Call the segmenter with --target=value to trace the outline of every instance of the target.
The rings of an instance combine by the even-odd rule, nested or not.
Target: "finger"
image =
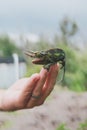
[[[25,84],[23,88],[23,92],[28,92],[29,93],[30,91],[30,94],[33,90],[36,84],[40,78],[39,74],[33,74],[31,77],[26,79]]]
[[[40,72],[40,76],[39,74],[40,78],[40,79],[37,85],[37,88],[36,86],[33,92],[34,95],[39,95],[41,93],[42,89],[47,77],[48,73],[49,72],[45,69],[43,67],[41,71]]]
[[[46,81],[43,91],[44,91],[44,94],[48,96],[51,90],[53,90],[54,86],[56,82],[57,74],[58,76],[58,69],[59,71],[58,66],[56,63],[55,65],[51,67]]]
[[[36,105],[38,100],[40,99],[38,98],[34,98],[40,96],[42,92],[43,87],[45,83],[48,73],[48,71],[47,70],[42,68],[42,69],[39,75],[40,77],[40,78],[36,86],[33,91],[32,95],[29,102],[27,106],[29,108],[31,108]]]
[[[38,105],[42,104],[47,97],[51,92],[53,89],[56,82],[56,79],[58,74],[59,66],[57,65],[53,65],[50,69],[47,79],[45,85],[43,89],[43,93],[41,98],[38,102],[37,105]]]
[[[22,89],[21,90],[19,96],[19,101],[18,99],[17,103],[19,107],[23,107],[27,106],[28,101],[29,102],[32,92],[38,81],[40,77],[39,78],[39,74],[35,74],[30,77],[31,78],[26,78],[24,81],[22,85],[24,86],[20,88]]]

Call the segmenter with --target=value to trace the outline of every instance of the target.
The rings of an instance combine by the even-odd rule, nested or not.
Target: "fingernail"
[[[43,74],[48,73],[47,69],[42,68],[40,72],[41,73],[45,73]]]

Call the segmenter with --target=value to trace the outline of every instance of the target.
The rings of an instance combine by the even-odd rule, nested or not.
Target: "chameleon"
[[[45,51],[35,51],[37,52],[31,51],[25,51],[25,54],[28,55],[28,56],[33,58],[32,63],[35,64],[39,65],[43,65],[43,68],[48,70],[49,72],[49,70],[52,65],[57,63],[57,61],[60,65],[61,64],[60,70],[61,69],[63,68],[64,69],[63,78],[64,80],[65,70],[65,60],[66,62],[65,58],[65,54],[64,50],[63,50],[59,48],[52,48],[54,49],[50,49]]]

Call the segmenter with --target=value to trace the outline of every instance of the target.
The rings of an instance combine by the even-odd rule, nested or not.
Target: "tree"
[[[18,47],[15,45],[14,41],[13,41],[7,36],[1,36],[0,39],[0,56],[12,56],[13,53],[19,53],[20,52]]]
[[[68,39],[76,34],[78,30],[78,27],[75,21],[68,19],[70,18],[65,17],[61,22],[60,25],[60,29],[62,34],[62,38],[65,44],[68,44]]]

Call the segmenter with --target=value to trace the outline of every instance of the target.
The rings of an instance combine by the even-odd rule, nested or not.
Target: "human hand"
[[[34,74],[29,78],[24,78],[19,80],[9,88],[3,92],[0,103],[0,108],[5,111],[9,111],[23,109],[34,108],[32,107],[38,106],[44,103],[44,102],[53,89],[55,84],[58,72],[59,67],[58,66],[56,63],[55,65],[51,66],[49,72],[45,69],[43,67],[39,74]]]

